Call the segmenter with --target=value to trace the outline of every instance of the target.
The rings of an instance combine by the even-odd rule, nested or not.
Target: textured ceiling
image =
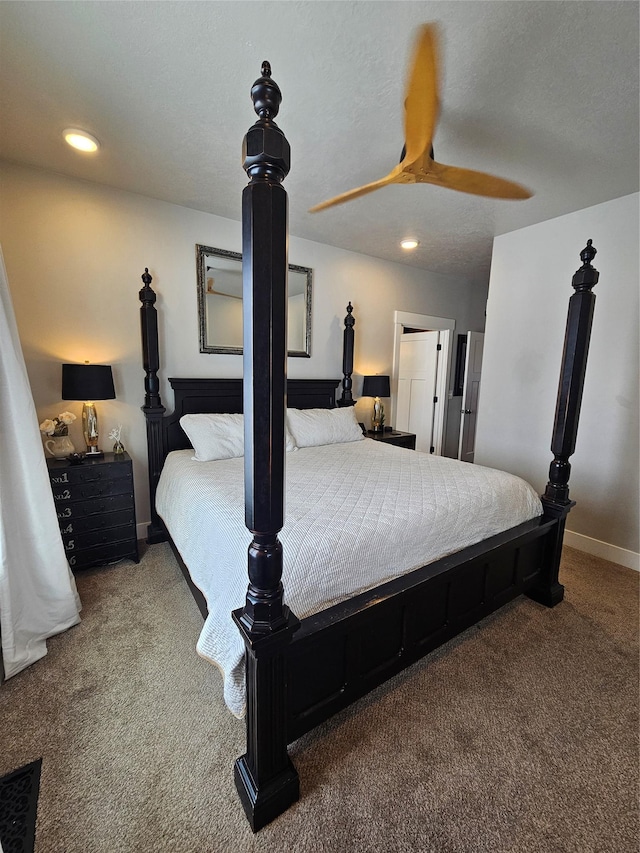
[[[245,175],[241,167],[241,138],[255,119],[248,93],[266,58],[284,95],[278,122],[292,146],[292,169],[285,183],[290,199],[290,230],[293,235],[443,273],[480,278],[488,274],[493,236],[638,190],[638,3],[632,2],[453,0],[446,2],[144,2],[0,2],[0,158],[36,166],[238,220]],[[483,170],[520,182],[535,191],[532,200],[514,202],[485,199],[426,185],[391,186],[341,206],[310,215],[307,208],[329,197],[383,176],[398,162],[402,145],[402,105],[407,65],[417,24],[438,20],[443,34],[442,112],[434,143],[436,158],[445,163]],[[71,125],[90,130],[103,144],[98,156],[77,155],[62,142],[61,131]],[[409,234],[422,242],[411,256],[399,248],[398,241]]]

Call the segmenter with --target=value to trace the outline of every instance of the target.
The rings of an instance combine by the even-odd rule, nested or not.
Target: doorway
[[[455,320],[405,312],[395,311],[394,316],[394,354],[392,376],[392,407],[396,429],[416,433],[416,449],[442,455],[446,430],[449,368]]]

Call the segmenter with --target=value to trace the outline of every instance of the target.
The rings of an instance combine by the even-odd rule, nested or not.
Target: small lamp
[[[383,397],[390,398],[390,379],[388,375],[364,376],[362,396],[375,397],[372,418],[372,432],[383,432],[384,428],[384,408],[380,398]]]
[[[66,400],[83,401],[82,420],[84,437],[89,457],[96,457],[104,455],[98,446],[98,419],[94,400],[115,399],[115,393],[111,366],[107,365],[75,364],[62,364],[62,399]]]

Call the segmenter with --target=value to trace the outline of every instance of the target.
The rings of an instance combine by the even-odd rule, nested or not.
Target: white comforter
[[[518,477],[492,469],[382,444],[369,439],[355,442],[297,449],[286,456],[286,522],[279,536],[284,552],[283,582],[286,604],[301,619],[344,599],[541,514],[541,502],[532,487]],[[247,549],[252,537],[244,524],[244,497],[243,458],[204,462],[192,460],[192,450],[169,453],[159,482],[156,505],[194,581],[206,597],[209,613],[197,644],[198,653],[218,665],[224,674],[224,699],[235,716],[243,715],[245,702],[244,644],[229,612],[244,605],[247,583]]]

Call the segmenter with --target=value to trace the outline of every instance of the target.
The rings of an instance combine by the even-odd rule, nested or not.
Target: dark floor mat
[[[37,807],[42,758],[31,763],[0,778],[0,841],[3,853],[33,853],[34,848]]]

